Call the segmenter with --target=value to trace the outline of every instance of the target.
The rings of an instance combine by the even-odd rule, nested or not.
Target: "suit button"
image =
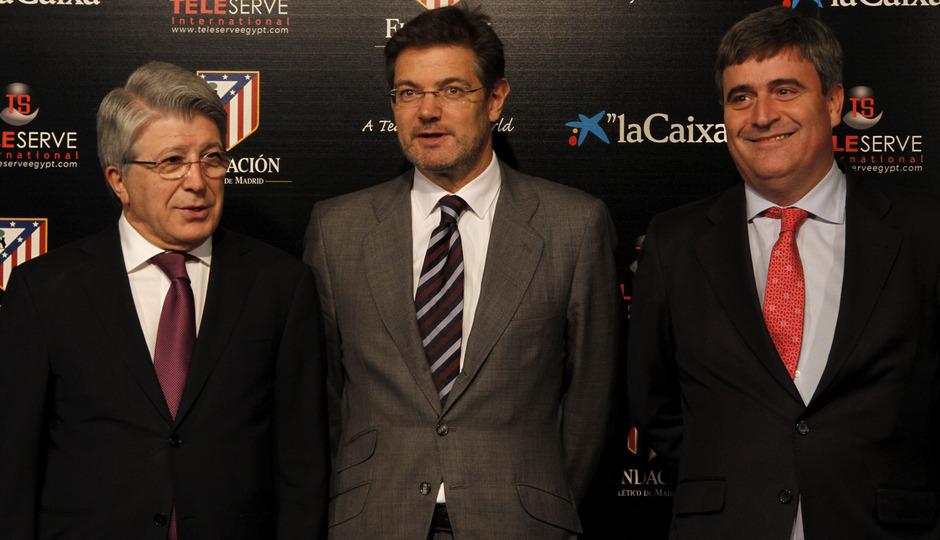
[[[174,433],[169,437],[168,441],[170,446],[174,448],[180,448],[183,443],[181,439],[178,434]]]
[[[792,502],[793,496],[792,491],[785,489],[778,492],[778,501],[782,504],[788,504]]]
[[[156,513],[153,517],[153,524],[159,527],[162,527],[166,525],[168,521],[168,516],[164,513]]]
[[[801,421],[796,424],[796,428],[797,432],[801,435],[807,435],[810,431],[810,427],[805,421]]]
[[[428,482],[422,482],[419,487],[419,491],[422,496],[426,496],[430,494],[431,490],[431,484]]]
[[[436,432],[439,436],[443,437],[447,435],[449,433],[449,429],[447,425],[443,423],[439,424],[438,424],[436,428]]]

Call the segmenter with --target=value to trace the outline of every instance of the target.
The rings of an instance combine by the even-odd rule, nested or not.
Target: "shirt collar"
[[[833,160],[831,168],[819,183],[805,195],[791,206],[803,209],[816,218],[834,224],[843,224],[845,219],[846,193],[846,177]],[[750,221],[764,212],[768,209],[777,205],[765,199],[755,190],[745,183],[745,189],[747,220]]]
[[[500,169],[494,152],[486,169],[478,176],[465,185],[455,194],[460,196],[468,205],[468,209],[481,219],[485,217],[492,207],[498,195],[501,181]],[[416,168],[412,190],[412,197],[415,204],[416,214],[422,218],[427,218],[436,210],[439,200],[450,193],[429,179]]]
[[[154,245],[141,235],[127,220],[123,212],[118,223],[119,232],[126,271],[130,273],[139,269],[149,263],[149,259],[167,250]],[[211,268],[212,242],[210,237],[197,247],[187,253],[205,265]]]

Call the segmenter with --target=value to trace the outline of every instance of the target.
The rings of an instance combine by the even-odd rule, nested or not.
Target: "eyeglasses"
[[[178,180],[187,175],[192,165],[198,163],[201,171],[204,176],[211,179],[219,179],[225,177],[231,157],[220,151],[214,151],[205,154],[198,161],[186,161],[180,156],[172,156],[159,161],[145,161],[133,160],[125,161],[124,164],[135,164],[143,166],[157,173],[162,178],[168,180]]]
[[[413,88],[399,88],[390,90],[388,94],[393,104],[401,106],[408,106],[415,105],[421,101],[424,96],[430,94],[436,98],[440,97],[444,98],[443,103],[455,103],[465,99],[467,95],[483,89],[483,87],[469,89],[458,86],[448,86],[434,90],[417,90]]]

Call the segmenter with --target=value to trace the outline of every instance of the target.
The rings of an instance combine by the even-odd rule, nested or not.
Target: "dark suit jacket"
[[[502,186],[491,231],[480,296],[462,370],[443,408],[438,398],[418,332],[413,297],[411,199],[412,172],[372,188],[315,205],[308,230],[305,258],[315,269],[326,328],[334,468],[329,515],[331,538],[413,540],[427,536],[439,483],[445,482],[447,505],[457,538],[464,540],[504,538],[569,539],[582,530],[576,506],[586,489],[602,450],[615,368],[618,293],[612,254],[614,230],[603,203],[579,191],[518,173],[502,164]]]
[[[324,528],[328,463],[323,364],[321,358],[317,301],[312,275],[301,263],[264,244],[235,233],[218,231],[213,240],[212,265],[200,332],[177,419],[172,422],[135,312],[116,227],[50,253],[15,269],[0,315],[0,433],[0,537],[14,539],[165,539],[168,530],[161,524],[175,502],[181,539],[315,538]]]
[[[797,509],[797,497],[801,497],[806,539],[937,538],[938,454],[938,279],[940,275],[940,231],[936,205],[886,186],[878,187],[850,178],[847,196],[844,279],[834,339],[819,386],[806,407],[788,375],[765,328],[755,286],[747,238],[744,189],[741,184],[722,195],[659,215],[650,224],[636,278],[630,335],[628,380],[631,414],[657,451],[678,464],[678,484],[674,500],[673,537],[681,539],[788,539]]]

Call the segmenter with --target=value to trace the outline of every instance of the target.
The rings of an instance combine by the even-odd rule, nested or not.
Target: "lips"
[[[451,135],[447,132],[443,131],[424,131],[416,133],[415,137],[416,139],[427,145],[433,145],[442,142],[447,137]]]
[[[774,134],[758,137],[747,135],[743,138],[753,143],[760,144],[771,144],[783,141],[792,136],[794,132],[789,132],[787,133],[782,133]]]
[[[208,217],[210,207],[206,206],[195,205],[191,206],[178,207],[183,214],[185,218],[192,219],[204,219]]]

